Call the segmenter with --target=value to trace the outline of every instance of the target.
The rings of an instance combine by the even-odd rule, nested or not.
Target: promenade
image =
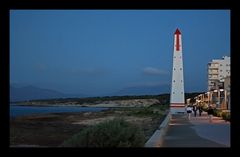
[[[202,116],[197,115],[195,118],[193,114],[192,113],[190,120],[186,119],[186,115],[172,115],[171,119],[168,125],[167,131],[162,140],[164,140],[163,141],[160,147],[230,147],[230,122],[227,122],[218,117],[213,117],[213,121],[211,124],[209,121],[208,116],[206,112],[203,112]]]

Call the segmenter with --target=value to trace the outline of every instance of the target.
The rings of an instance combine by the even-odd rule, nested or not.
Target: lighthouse
[[[174,34],[174,46],[173,57],[172,76],[171,88],[170,103],[170,108],[171,114],[185,113],[185,105],[184,86],[183,65],[182,46],[182,35],[179,29],[177,28]]]

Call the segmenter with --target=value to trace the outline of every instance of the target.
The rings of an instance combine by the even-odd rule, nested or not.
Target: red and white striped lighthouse
[[[173,58],[172,77],[171,89],[170,104],[170,110],[172,114],[183,113],[185,112],[185,105],[184,86],[183,65],[182,48],[182,35],[179,29],[176,29],[175,33],[174,34],[174,47]]]

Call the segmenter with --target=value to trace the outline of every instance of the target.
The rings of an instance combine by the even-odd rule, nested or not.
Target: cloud
[[[146,75],[163,75],[167,74],[167,72],[163,70],[156,68],[151,67],[147,67],[143,69],[143,74]]]

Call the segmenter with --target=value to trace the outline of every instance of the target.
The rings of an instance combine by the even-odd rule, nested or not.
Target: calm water
[[[27,115],[36,114],[53,113],[70,112],[96,112],[108,109],[109,108],[105,108],[95,107],[97,108],[91,107],[73,107],[69,106],[53,107],[54,106],[46,107],[42,107],[24,106],[15,106],[11,104],[10,107],[10,117],[13,117]]]

